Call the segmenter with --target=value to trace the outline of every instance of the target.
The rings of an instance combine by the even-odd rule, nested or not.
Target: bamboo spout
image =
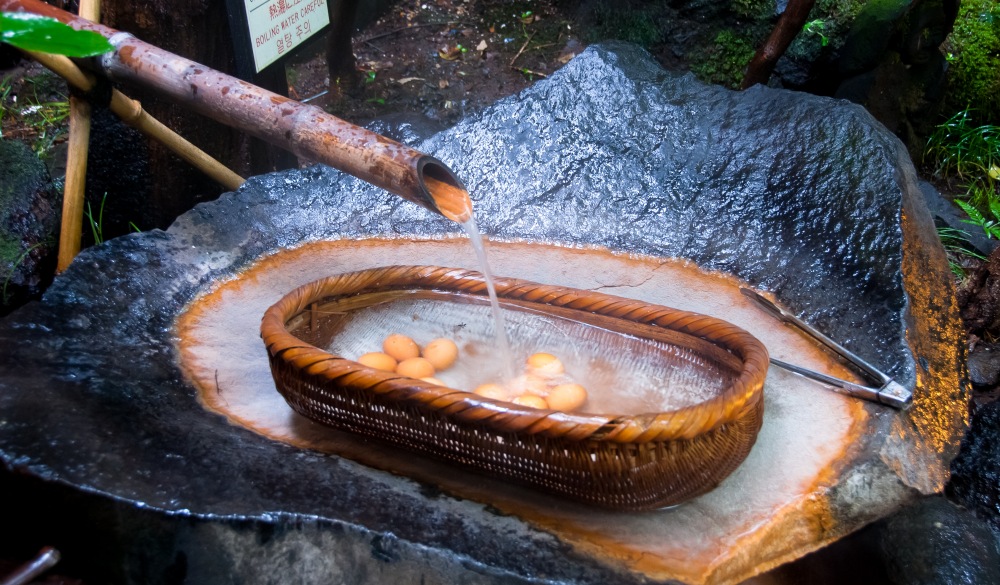
[[[82,63],[113,80],[150,89],[171,100],[309,159],[320,161],[384,189],[460,223],[472,218],[471,202],[462,181],[440,160],[326,113],[322,109],[289,99],[138,40],[132,35],[90,22],[37,0],[0,0],[0,11],[29,12],[54,18],[78,29],[94,31],[106,37],[115,48],[113,52]]]

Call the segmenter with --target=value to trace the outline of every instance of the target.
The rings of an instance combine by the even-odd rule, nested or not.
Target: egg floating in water
[[[510,397],[510,393],[502,385],[494,383],[487,383],[479,386],[474,390],[474,393],[480,396],[491,399],[501,401],[509,401]]]
[[[363,365],[379,370],[391,372],[395,372],[397,365],[397,360],[385,353],[379,352],[370,352],[359,357],[357,361]]]
[[[399,362],[396,368],[396,373],[407,377],[418,378],[433,377],[436,371],[431,362],[424,358],[420,357],[412,357]]]
[[[383,352],[391,356],[399,362],[412,358],[420,357],[420,349],[416,342],[411,338],[401,334],[391,334],[383,341]]]
[[[393,333],[385,338],[382,344],[383,352],[368,352],[356,360],[363,365],[379,370],[396,373],[403,376],[415,378],[438,385],[446,385],[434,376],[439,372],[449,368],[457,361],[459,350],[454,341],[444,338],[434,339],[423,349],[410,337],[397,333]]]
[[[549,407],[547,401],[543,398],[539,396],[531,394],[525,394],[516,397],[511,400],[512,403],[539,409],[545,409]]]
[[[586,402],[588,397],[587,390],[568,376],[561,360],[551,353],[539,352],[530,355],[525,361],[523,373],[504,383],[484,383],[475,388],[472,393],[484,398],[532,408],[571,412],[579,410]],[[369,352],[357,359],[359,363],[372,368],[397,374],[441,386],[445,385],[435,374],[453,366],[459,359],[459,348],[453,340],[445,338],[434,339],[422,348],[411,338],[395,332],[383,341],[383,352]]]
[[[528,373],[545,378],[552,378],[564,374],[565,368],[562,362],[554,355],[547,353],[536,353],[529,356],[526,361],[526,365]]]
[[[444,370],[450,368],[457,360],[459,353],[458,347],[454,341],[446,338],[439,338],[430,342],[423,348],[422,355],[428,361],[438,370]]]
[[[582,385],[575,383],[564,383],[556,386],[547,394],[546,399],[549,408],[566,412],[570,412],[578,409],[587,401],[587,391]]]

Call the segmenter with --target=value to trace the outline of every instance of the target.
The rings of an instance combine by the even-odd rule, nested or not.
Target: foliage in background
[[[747,18],[755,20],[767,19],[776,14],[776,4],[775,0],[730,0],[730,10],[735,14],[743,18]]]
[[[809,20],[803,28],[802,33],[797,36],[785,53],[786,60],[810,62],[817,60],[825,52],[835,52],[843,46],[867,0],[818,0],[810,12]]]
[[[69,111],[68,98],[52,82],[57,77],[47,74],[36,77],[28,77],[21,80],[21,92],[14,92],[13,77],[6,77],[0,80],[0,138],[25,140],[40,159],[48,158],[54,145],[66,134]],[[30,87],[30,94],[25,90]]]
[[[104,212],[107,199],[106,191],[102,196],[96,215],[93,210],[90,201],[86,201],[86,208],[84,212],[85,218],[91,229],[94,245],[102,244],[105,240],[104,230]],[[134,232],[141,232],[141,229],[133,222],[128,222],[129,229]]]
[[[102,54],[113,50],[113,46],[100,34],[90,31],[78,31],[54,19],[26,13],[12,13],[2,12],[0,16],[0,40],[23,50],[46,52],[74,57],[88,57]]]
[[[1000,126],[975,123],[971,112],[962,110],[938,126],[928,141],[924,160],[940,178],[957,180],[964,194],[954,202],[969,216],[965,223],[979,227],[989,240],[1000,240],[1000,198],[997,191],[997,185],[1000,180]],[[965,272],[962,266],[962,258],[983,259],[982,255],[977,253],[969,242],[968,234],[959,230],[944,228],[939,230],[939,236],[948,254],[953,273],[959,278],[964,278]]]
[[[944,178],[956,178],[967,191],[967,197],[973,206],[985,209],[989,204],[989,200],[996,197],[996,184],[1000,176],[1000,126],[989,124],[980,124],[975,121],[973,111],[962,110],[937,127],[928,140],[924,163],[932,165],[935,173]]]
[[[962,260],[966,258],[972,258],[980,261],[985,260],[985,256],[976,251],[975,247],[970,242],[970,236],[966,231],[950,227],[940,227],[937,231],[940,240],[946,252],[952,274],[959,280],[964,279],[967,274]]]
[[[956,202],[969,216],[969,220],[962,220],[966,223],[980,227],[989,239],[1000,240],[1000,201],[995,196],[987,200],[988,216],[966,201],[956,200]]]
[[[724,29],[716,35],[713,46],[701,52],[693,53],[691,57],[691,71],[702,81],[721,85],[732,88],[739,88],[747,66],[755,54],[756,48],[752,40],[729,29]]]
[[[994,0],[963,0],[953,31],[946,43],[950,64],[948,72],[948,102],[950,111],[973,109],[980,113],[984,119],[995,123],[1000,120],[1000,5]]]
[[[829,43],[829,38],[824,33],[826,24],[824,20],[820,19],[815,19],[806,23],[803,27],[803,33],[807,35],[811,35],[819,37],[822,47],[826,47]]]

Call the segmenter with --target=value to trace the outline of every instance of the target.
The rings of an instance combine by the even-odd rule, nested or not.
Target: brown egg
[[[516,377],[510,381],[508,385],[513,395],[532,394],[538,396],[545,396],[549,391],[547,383],[545,379],[536,375],[529,374],[525,374]]]
[[[435,373],[434,367],[430,362],[424,358],[418,357],[414,357],[400,361],[396,368],[396,373],[408,377],[417,378],[432,377]]]
[[[430,362],[439,371],[444,370],[452,366],[458,358],[459,352],[458,346],[452,340],[445,338],[438,338],[428,343],[424,348],[421,355]]]
[[[549,408],[547,401],[542,397],[530,394],[526,394],[514,398],[511,402],[517,404],[534,408],[543,409]]]
[[[435,385],[441,386],[445,386],[445,385],[442,381],[437,378],[430,376],[426,377],[424,377],[420,378],[420,380],[431,383]]]
[[[579,408],[586,402],[588,395],[586,389],[579,384],[573,383],[568,383],[555,386],[548,394],[547,399],[550,408],[564,412],[572,412]]]
[[[508,391],[501,385],[493,383],[488,383],[478,386],[473,392],[476,394],[483,397],[503,401],[508,401],[510,397]]]
[[[397,365],[397,360],[391,356],[380,352],[370,352],[359,357],[357,361],[361,364],[371,368],[391,372],[395,372]]]
[[[383,352],[391,356],[399,362],[420,356],[420,350],[418,345],[410,338],[401,334],[391,334],[383,341]]]
[[[561,375],[565,372],[564,366],[560,360],[552,354],[546,353],[535,353],[527,358],[526,363],[528,373],[544,377],[553,377]]]

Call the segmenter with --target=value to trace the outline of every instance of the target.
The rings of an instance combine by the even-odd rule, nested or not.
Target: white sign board
[[[329,23],[329,13],[326,0],[244,0],[256,73],[260,71],[318,32]]]

